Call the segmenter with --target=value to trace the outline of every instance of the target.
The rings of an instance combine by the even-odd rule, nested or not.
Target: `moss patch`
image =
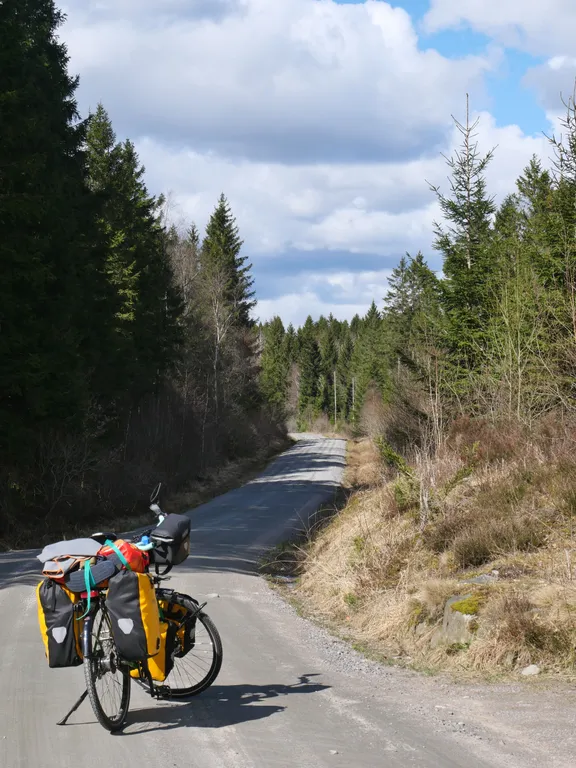
[[[477,615],[480,608],[485,601],[485,596],[481,594],[475,594],[466,597],[461,600],[456,602],[451,605],[451,610],[467,615]]]

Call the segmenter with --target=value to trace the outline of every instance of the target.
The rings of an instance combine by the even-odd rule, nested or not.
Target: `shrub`
[[[350,608],[354,608],[358,606],[359,601],[358,597],[353,593],[346,593],[344,596],[344,601]]]
[[[394,502],[397,512],[401,514],[411,511],[419,507],[419,486],[417,482],[414,478],[403,476],[399,476],[392,484],[392,490]]]
[[[486,419],[476,418],[467,416],[454,420],[448,435],[447,445],[459,453],[461,460],[468,461],[473,457],[477,462],[490,464],[500,460],[509,460],[521,452],[525,439],[520,427],[516,424],[507,422],[491,422]]]
[[[474,463],[470,463],[459,468],[449,480],[445,484],[442,489],[445,496],[446,496],[457,487],[465,480],[471,476],[474,470]]]
[[[412,471],[404,458],[393,449],[384,439],[380,437],[375,440],[382,460],[387,466],[400,472],[406,475],[412,475]]]
[[[535,613],[535,607],[525,595],[514,593],[505,594],[489,603],[485,612],[484,619],[496,635],[498,640],[506,646],[521,648],[526,646],[539,650],[544,650],[549,643],[549,633],[544,625],[540,624]]]
[[[455,561],[461,568],[465,568],[483,565],[493,559],[500,554],[534,549],[544,544],[544,529],[540,522],[532,517],[515,518],[511,517],[494,518],[489,524],[481,523],[459,533],[454,540],[452,545]]]

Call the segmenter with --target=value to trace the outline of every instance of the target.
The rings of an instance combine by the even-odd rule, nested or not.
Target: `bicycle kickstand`
[[[71,709],[62,720],[57,723],[57,725],[62,726],[66,724],[69,718],[80,706],[88,695],[88,691],[86,689]]]

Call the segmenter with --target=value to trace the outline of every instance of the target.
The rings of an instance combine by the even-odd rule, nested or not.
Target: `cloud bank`
[[[440,212],[425,180],[447,187],[445,163],[440,153],[451,153],[457,140],[450,114],[463,118],[466,91],[471,94],[473,107],[486,101],[486,76],[497,70],[503,57],[499,47],[513,40],[534,50],[542,50],[546,42],[537,25],[554,13],[538,14],[519,2],[516,17],[491,0],[433,0],[424,24],[431,31],[467,24],[487,33],[495,40],[481,55],[450,58],[422,45],[408,11],[379,0],[347,5],[327,0],[139,0],[78,0],[67,9],[68,19],[62,33],[71,57],[70,68],[80,74],[79,104],[84,114],[101,100],[110,113],[117,133],[134,139],[146,168],[149,187],[155,192],[171,192],[173,218],[203,226],[221,191],[228,196],[254,267],[261,319],[280,311],[288,321],[302,322],[306,315],[330,311],[343,318],[366,310],[373,298],[380,303],[390,271],[404,252],[422,249],[434,268],[442,266],[431,248],[432,226]],[[482,113],[479,141],[484,149],[499,144],[489,175],[492,192],[502,198],[533,153],[548,154],[543,137],[526,136],[519,126],[500,126],[493,115]],[[555,55],[562,51],[562,24],[554,25]],[[535,88],[544,88],[544,79],[533,73]],[[567,19],[574,11],[555,0]]]

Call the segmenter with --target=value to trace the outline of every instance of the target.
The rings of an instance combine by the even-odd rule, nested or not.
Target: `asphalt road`
[[[134,685],[128,727],[120,734],[111,736],[97,724],[87,701],[63,728],[55,725],[83,690],[82,669],[49,670],[38,633],[34,588],[39,579],[39,564],[33,551],[0,555],[0,663],[2,695],[0,699],[0,768],[60,768],[64,765],[164,768],[362,768],[413,766],[474,768],[575,765],[553,757],[543,742],[532,747],[523,723],[504,728],[493,701],[478,699],[418,676],[373,664],[296,615],[253,571],[263,549],[285,537],[288,531],[306,522],[319,503],[331,497],[344,468],[344,442],[303,435],[297,445],[270,465],[260,478],[191,512],[193,551],[187,562],[174,570],[170,585],[208,601],[207,609],[222,634],[225,660],[220,676],[210,690],[188,703],[155,702]],[[467,723],[455,720],[468,699]]]

